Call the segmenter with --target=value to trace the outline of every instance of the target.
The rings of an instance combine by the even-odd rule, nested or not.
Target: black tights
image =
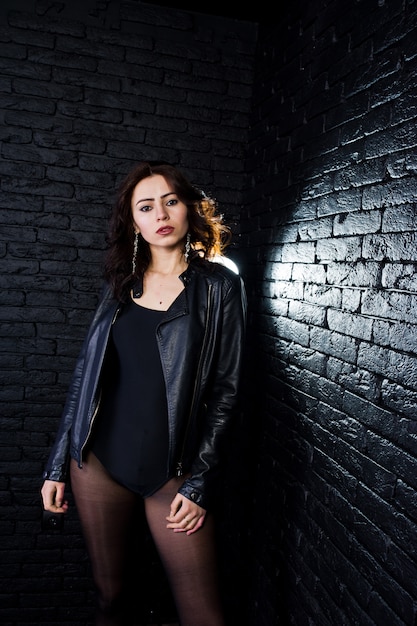
[[[98,598],[95,625],[100,626],[114,626],[127,623],[122,618],[127,567],[132,545],[130,531],[139,496],[114,481],[94,455],[90,454],[81,469],[71,460],[71,484],[89,555]],[[171,503],[183,479],[173,478],[154,494],[144,499],[144,510],[151,533],[165,569],[175,601],[180,620],[181,626],[225,626],[218,589],[215,553],[213,520],[207,515],[203,527],[189,537],[184,533],[176,533],[166,528],[166,517],[169,513]]]

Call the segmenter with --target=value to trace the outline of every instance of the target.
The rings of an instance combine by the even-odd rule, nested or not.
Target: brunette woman
[[[132,518],[139,498],[170,583],[182,626],[224,626],[215,560],[213,505],[215,501],[230,429],[238,406],[238,391],[244,341],[246,302],[241,277],[224,263],[223,251],[231,236],[213,201],[193,186],[176,167],[162,162],[141,162],[132,170],[121,185],[111,221],[108,252],[105,265],[105,287],[77,362],[58,432],[45,469],[42,493],[44,510],[64,514],[69,507],[64,494],[66,482],[69,478],[91,561],[97,596],[96,625],[127,624],[123,615],[128,555],[131,547]]]

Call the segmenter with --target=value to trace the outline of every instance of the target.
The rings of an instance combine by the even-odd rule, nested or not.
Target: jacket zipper
[[[209,325],[211,317],[211,301],[212,285],[209,283],[207,299],[207,311],[205,328],[203,342],[197,371],[190,410],[188,417],[185,433],[184,434],[182,448],[180,457],[176,465],[176,476],[180,478],[183,474],[183,458],[187,439],[191,421],[191,417],[194,409],[194,405],[202,369],[202,364],[204,359],[206,342],[207,340]]]
[[[82,467],[82,462],[84,450],[87,443],[90,437],[95,419],[98,413],[100,407],[102,394],[102,390],[100,388],[98,400],[95,407],[91,417],[89,421],[89,426],[88,431],[80,450],[80,461],[79,466]],[[107,336],[106,344],[100,361],[99,368],[100,373],[107,347],[110,330]],[[114,324],[118,316],[122,306],[118,306],[113,316],[110,327]]]

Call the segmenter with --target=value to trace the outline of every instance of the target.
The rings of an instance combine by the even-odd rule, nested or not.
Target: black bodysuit
[[[145,497],[150,495],[163,485],[169,477],[166,473],[168,454],[168,426],[166,392],[160,357],[157,345],[155,331],[165,312],[145,308],[129,301],[123,308],[112,328],[103,371],[101,404],[95,427],[91,449],[113,478],[123,485]]]

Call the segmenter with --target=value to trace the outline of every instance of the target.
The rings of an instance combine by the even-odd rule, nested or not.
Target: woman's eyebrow
[[[152,198],[142,198],[144,199],[139,199],[136,203],[136,205],[140,203],[141,202],[153,201],[156,199]],[[175,192],[168,192],[165,194],[159,197],[162,199],[170,195],[176,195]]]

